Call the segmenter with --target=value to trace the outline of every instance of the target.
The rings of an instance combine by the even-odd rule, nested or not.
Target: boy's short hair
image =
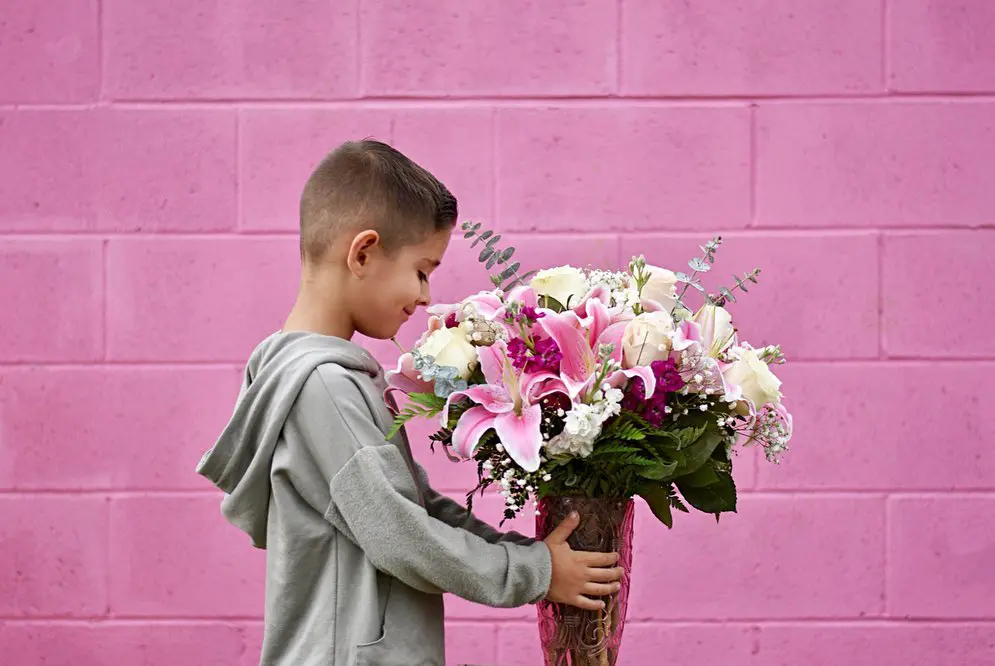
[[[380,232],[382,246],[389,251],[407,244],[419,242],[429,233],[452,228],[456,223],[458,212],[457,200],[443,184],[425,169],[391,146],[376,140],[365,139],[343,143],[320,162],[307,181],[300,200],[300,246],[302,261],[319,260],[340,233],[370,228]]]

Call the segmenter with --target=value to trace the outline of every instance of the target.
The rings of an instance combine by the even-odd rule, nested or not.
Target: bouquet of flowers
[[[389,389],[406,393],[409,402],[395,419],[395,430],[414,417],[439,418],[440,428],[431,438],[454,459],[476,462],[479,482],[466,499],[495,485],[506,501],[505,519],[513,518],[531,500],[537,500],[537,536],[542,539],[573,509],[581,513],[581,525],[570,539],[575,549],[619,552],[626,572],[622,587],[600,614],[544,602],[539,605],[541,635],[548,664],[616,664],[628,594],[634,495],[642,497],[658,519],[671,528],[673,510],[688,512],[691,508],[716,515],[736,510],[736,490],[732,475],[734,454],[740,446],[757,445],[775,464],[787,449],[793,422],[782,402],[781,384],[769,366],[785,362],[778,346],[755,347],[741,339],[726,306],[758,279],[759,269],[708,295],[698,277],[711,269],[722,238],[714,238],[701,246],[702,256],[689,261],[690,272],[674,272],[648,264],[643,257],[634,257],[625,271],[613,272],[562,266],[519,275],[519,263],[510,263],[515,248],[499,249],[500,236],[467,222],[462,229],[474,245],[484,243],[479,260],[499,271],[492,279],[496,289],[471,295],[459,303],[432,306],[428,329],[388,376]],[[690,290],[702,300],[696,308],[684,300]]]

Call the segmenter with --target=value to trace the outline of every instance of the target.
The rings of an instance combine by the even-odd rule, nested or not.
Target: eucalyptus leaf
[[[685,273],[681,272],[675,272],[675,276],[678,281],[685,283],[691,282],[690,276]]]
[[[489,269],[493,268],[499,256],[498,254],[492,251],[486,263],[486,268]]]
[[[496,250],[495,246],[498,241],[500,241],[501,237],[500,235],[497,235],[492,237],[488,240],[486,244],[487,246],[495,249]]]
[[[501,252],[500,258],[497,263],[502,264],[506,262],[514,255],[515,251],[515,247],[508,247]]]
[[[698,272],[706,272],[711,270],[711,266],[705,261],[700,258],[696,258],[691,259],[688,263],[689,267]]]
[[[516,274],[520,266],[520,262],[515,262],[503,270],[497,278],[497,280],[499,283],[509,279]]]
[[[698,282],[689,282],[688,284],[701,292],[705,291],[704,287]]]
[[[726,287],[721,287],[720,291],[723,296],[732,303],[736,303],[736,299],[732,292]]]
[[[480,254],[478,259],[480,262],[484,262],[488,260],[494,253],[493,249],[489,247],[484,247]]]
[[[494,232],[490,230],[487,230],[478,235],[471,244],[471,248],[475,246],[482,241],[486,241]]]

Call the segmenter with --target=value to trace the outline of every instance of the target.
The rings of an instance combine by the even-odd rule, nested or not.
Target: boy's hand
[[[575,551],[568,545],[567,539],[579,524],[579,515],[575,512],[564,519],[544,541],[551,553],[552,565],[552,579],[546,598],[552,602],[568,604],[582,609],[595,611],[605,608],[605,602],[587,597],[608,595],[618,591],[623,571],[622,567],[610,568],[618,562],[618,554]]]

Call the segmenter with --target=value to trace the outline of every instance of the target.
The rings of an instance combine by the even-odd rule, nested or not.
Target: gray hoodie
[[[205,454],[196,470],[227,494],[221,504],[223,516],[250,536],[253,545],[267,550],[265,625],[260,666],[444,666],[444,591],[489,606],[512,607],[536,602],[547,592],[552,569],[547,546],[516,533],[502,534],[469,514],[464,507],[432,490],[424,471],[413,459],[405,434],[385,440],[392,418],[383,398],[383,369],[365,350],[343,339],[304,331],[269,335],[251,354],[233,416],[212,449]]]

